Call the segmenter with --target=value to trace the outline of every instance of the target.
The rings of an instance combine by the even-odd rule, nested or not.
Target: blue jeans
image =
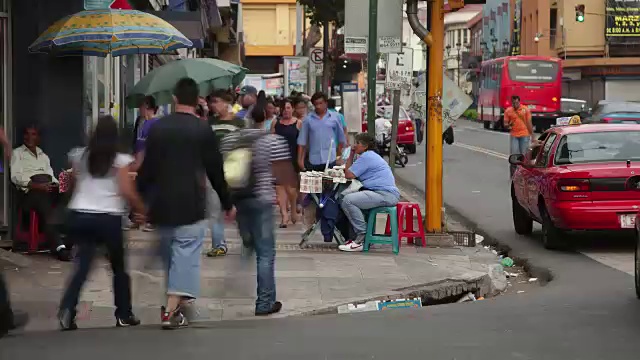
[[[275,271],[275,250],[274,213],[272,204],[265,203],[256,198],[241,199],[236,203],[237,213],[236,217],[240,234],[244,245],[255,250],[257,265],[257,297],[255,310],[258,312],[265,312],[271,310],[276,300]]]
[[[399,200],[399,195],[384,191],[376,191],[365,190],[345,195],[342,200],[341,205],[344,212],[351,224],[356,235],[366,235],[367,225],[363,210],[367,210],[378,207],[384,207],[395,206]]]
[[[161,253],[167,274],[167,295],[180,296],[193,299],[197,298],[200,292],[200,278],[201,256],[206,227],[204,220],[196,223],[177,227],[158,227],[157,232],[160,238],[161,245]]]
[[[222,214],[222,210],[220,200],[218,194],[211,186],[209,182],[207,182],[208,186],[207,192],[208,202],[208,210],[211,229],[212,244],[212,248],[226,247],[226,243],[224,231],[224,218]]]
[[[530,140],[531,140],[530,136],[518,137],[510,136],[510,154],[521,154],[523,155],[527,153],[530,144]]]
[[[113,273],[113,281],[114,301],[116,308],[115,315],[120,318],[126,318],[132,315],[131,292],[130,278],[126,270],[126,264],[123,233],[122,228],[122,216],[117,215],[77,212],[73,211],[69,213],[67,233],[77,248],[77,253],[75,270],[68,284],[61,301],[60,310],[68,310],[74,317],[81,290],[91,269],[92,263],[99,245],[105,245],[108,252],[108,256]]]

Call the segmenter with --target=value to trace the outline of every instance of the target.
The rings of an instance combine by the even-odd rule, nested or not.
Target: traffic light
[[[584,4],[580,4],[575,6],[575,11],[576,21],[579,22],[584,22],[585,18],[585,6]]]

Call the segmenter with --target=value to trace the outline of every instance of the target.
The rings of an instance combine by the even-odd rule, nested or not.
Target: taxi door
[[[553,146],[558,135],[555,133],[548,133],[534,164],[530,169],[529,174],[525,188],[528,207],[534,218],[541,219],[538,204],[539,195],[542,193],[542,185],[549,172],[550,167],[552,164],[551,154]]]

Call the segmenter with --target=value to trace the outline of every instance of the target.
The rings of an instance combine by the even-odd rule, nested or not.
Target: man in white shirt
[[[61,241],[55,228],[51,222],[54,207],[60,197],[58,181],[55,177],[48,156],[38,147],[39,141],[39,133],[35,126],[30,126],[24,130],[24,144],[14,149],[11,158],[11,181],[23,195],[19,201],[21,209],[35,210],[39,218],[53,254],[57,255],[61,261],[70,261],[70,252]]]

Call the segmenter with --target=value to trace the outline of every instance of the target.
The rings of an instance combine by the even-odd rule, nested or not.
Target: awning
[[[194,48],[204,48],[205,33],[203,28],[200,11],[151,11],[150,13],[166,21],[172,25],[192,42]]]

